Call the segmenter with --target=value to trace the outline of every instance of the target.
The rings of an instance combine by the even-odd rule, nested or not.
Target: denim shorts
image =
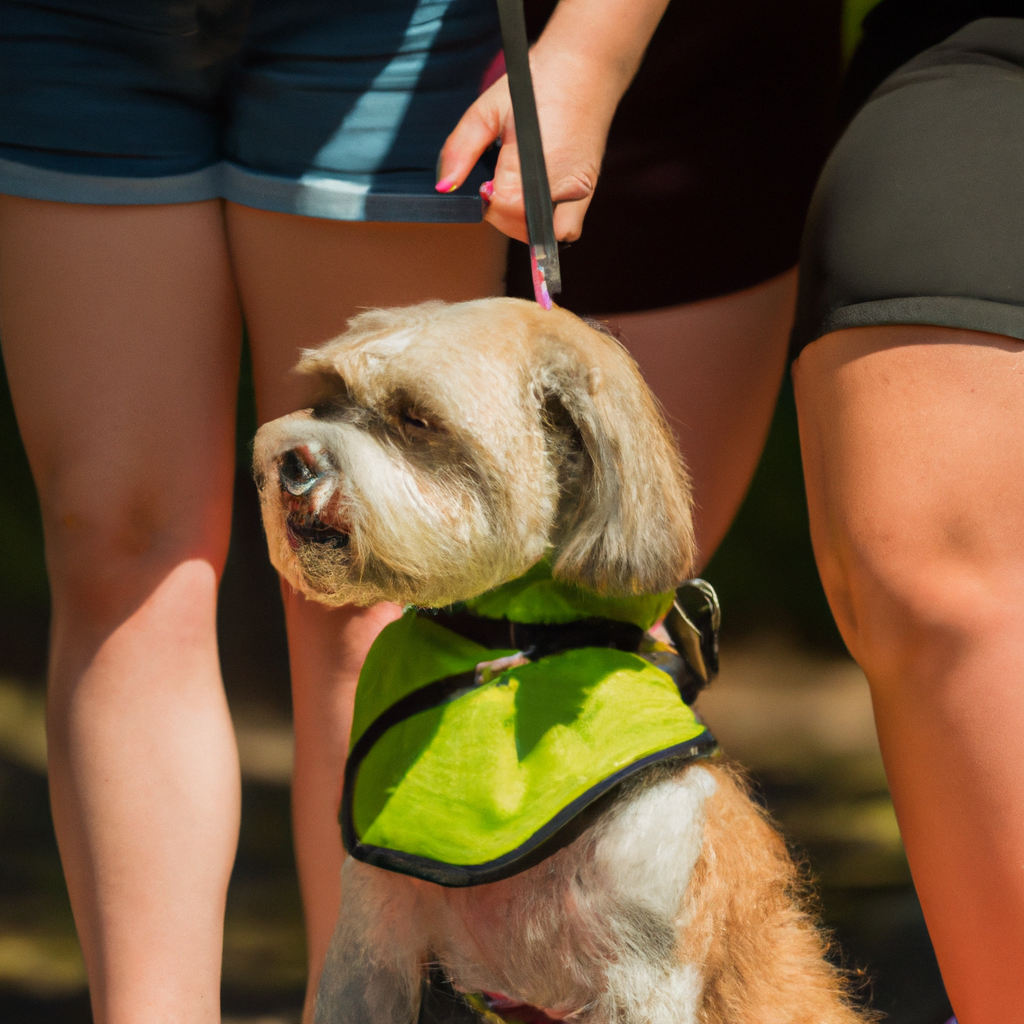
[[[479,165],[459,192],[439,196],[434,190],[436,164],[442,143],[479,92],[481,78],[502,45],[493,0],[0,0],[0,193],[61,202],[125,205],[195,202],[220,197],[258,209],[344,220],[469,223],[482,219],[477,189],[488,173]]]

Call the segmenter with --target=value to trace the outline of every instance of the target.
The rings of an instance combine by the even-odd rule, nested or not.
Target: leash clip
[[[717,676],[719,669],[719,631],[721,619],[720,603],[713,586],[704,579],[696,578],[686,581],[677,588],[673,604],[663,623],[665,629],[683,660],[685,680],[680,681],[680,691],[687,705]]]

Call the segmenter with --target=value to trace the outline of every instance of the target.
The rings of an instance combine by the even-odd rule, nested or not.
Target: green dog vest
[[[358,860],[448,886],[483,884],[518,873],[568,841],[566,827],[587,807],[629,775],[660,759],[706,757],[716,750],[714,738],[683,699],[675,678],[655,665],[676,655],[643,633],[673,607],[673,593],[611,599],[552,580],[548,563],[540,562],[524,576],[461,605],[435,613],[411,607],[381,633],[368,654],[358,685],[340,818],[345,849]]]

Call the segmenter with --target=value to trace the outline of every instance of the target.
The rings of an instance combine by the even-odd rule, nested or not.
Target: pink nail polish
[[[435,186],[436,191],[447,194],[454,191],[457,186],[451,177],[446,177],[437,182]]]
[[[480,187],[479,192],[482,198],[488,203],[491,201],[494,191],[494,184],[492,179],[483,183]]]

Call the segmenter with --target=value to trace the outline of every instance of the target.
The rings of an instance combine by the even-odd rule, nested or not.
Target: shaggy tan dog
[[[313,378],[313,408],[265,425],[256,438],[255,461],[272,561],[292,586],[328,604],[392,601],[435,607],[467,599],[521,575],[547,553],[556,578],[609,594],[637,594],[670,591],[688,575],[693,554],[689,486],[673,438],[632,360],[617,342],[568,313],[513,299],[493,299],[448,306],[439,303],[361,314],[344,335],[305,355],[298,369]],[[509,1000],[543,1009],[548,1016],[595,1024],[849,1024],[865,1019],[849,1008],[842,975],[825,960],[822,938],[801,903],[801,882],[781,840],[748,796],[735,772],[715,761],[655,765],[627,780],[575,840],[541,863],[502,881],[454,890],[348,859],[343,871],[343,904],[318,997],[317,1021],[327,1024],[415,1024],[427,967],[438,966],[459,991],[501,993]]]

